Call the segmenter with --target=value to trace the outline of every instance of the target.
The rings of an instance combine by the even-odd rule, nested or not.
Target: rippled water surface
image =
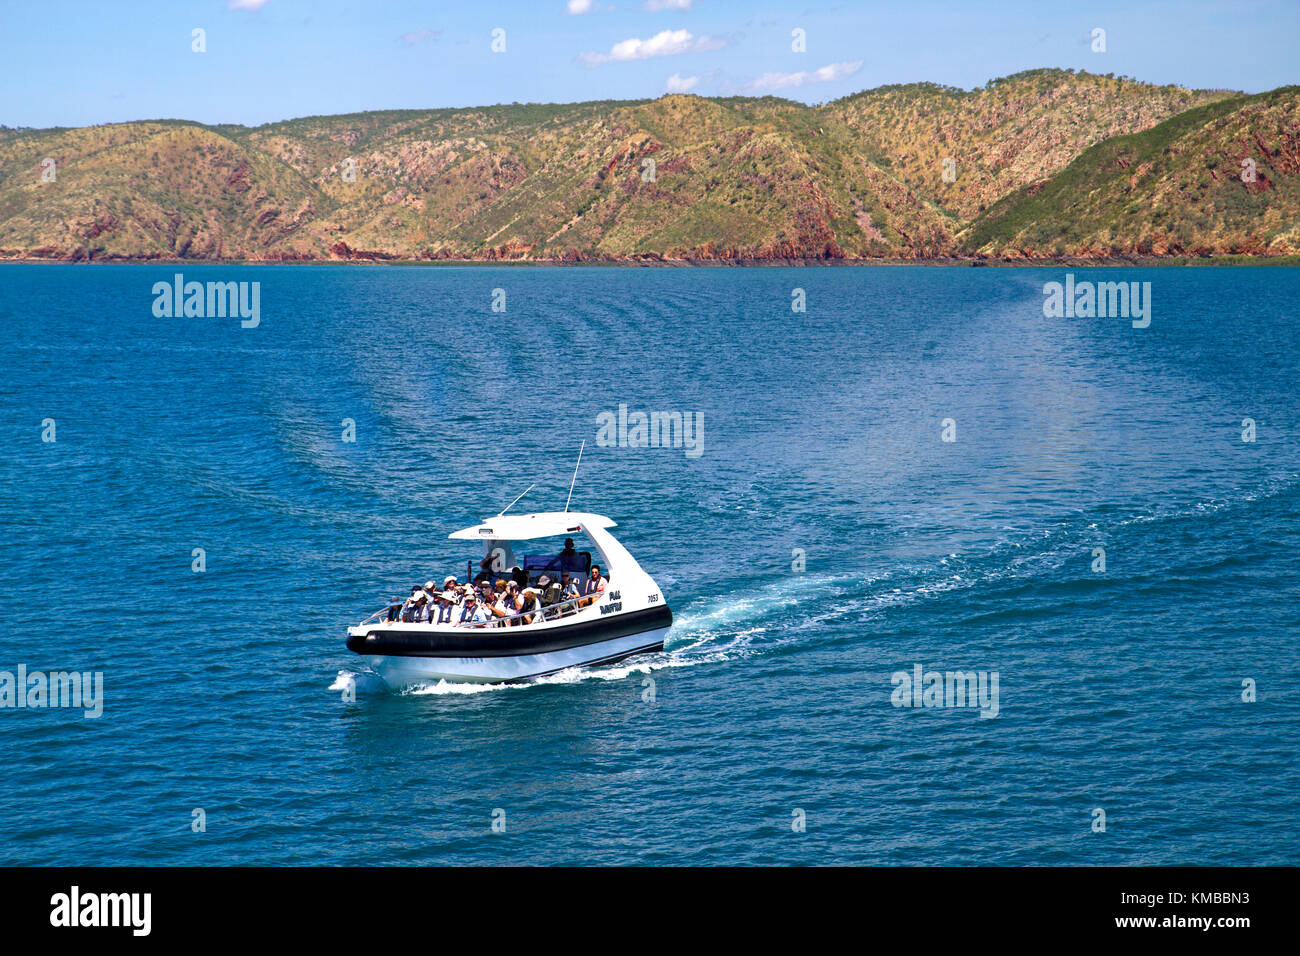
[[[609,268],[183,267],[186,278],[261,282],[261,325],[220,318],[155,319],[152,286],[178,271],[170,266],[1,266],[0,621],[0,669],[102,670],[106,709],[97,721],[68,710],[0,709],[0,862],[138,864],[614,863],[1105,864],[1300,863],[1299,460],[1300,273],[1290,269],[1075,270],[1077,279],[1151,281],[1153,321],[1043,317],[1043,286],[1064,270],[898,268],[643,270]],[[469,556],[447,533],[495,512],[535,481],[521,508],[559,509],[580,440],[588,440],[573,507],[614,517],[621,538],[661,585],[677,619],[663,654],[500,689],[442,685],[391,694],[343,646],[345,628],[415,581],[460,568]],[[924,669],[998,671],[1000,712],[893,707],[892,673]],[[618,408],[702,413],[704,451],[595,447],[596,415]],[[363,691],[352,704],[338,690],[351,675]],[[806,290],[807,313],[791,312],[793,289]],[[344,418],[355,421],[357,441],[340,441]],[[505,290],[506,313],[492,312],[493,289]],[[205,550],[206,572],[191,571],[193,549]]]

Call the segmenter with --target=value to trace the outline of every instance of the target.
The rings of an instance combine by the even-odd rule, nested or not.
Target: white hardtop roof
[[[616,526],[615,522],[603,515],[575,512],[546,512],[541,513],[510,515],[499,515],[480,524],[459,530],[449,535],[449,539],[510,540],[521,540],[574,534],[590,528],[602,529]]]

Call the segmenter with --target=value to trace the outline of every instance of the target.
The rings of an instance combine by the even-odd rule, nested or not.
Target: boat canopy
[[[603,529],[616,526],[615,522],[607,517],[590,513],[570,512],[546,512],[542,513],[511,515],[499,515],[480,524],[459,530],[449,535],[450,539],[468,539],[510,541],[570,535],[592,529]]]

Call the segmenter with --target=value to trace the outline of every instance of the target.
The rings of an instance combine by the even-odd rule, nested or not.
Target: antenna
[[[504,515],[506,511],[531,490],[535,486],[536,482],[532,483],[526,490],[517,497],[498,513],[498,517]]]
[[[567,513],[569,509],[569,504],[571,500],[574,485],[580,464],[583,450],[585,447],[585,439],[583,439],[580,449],[572,480],[570,485],[569,492],[564,511]]]

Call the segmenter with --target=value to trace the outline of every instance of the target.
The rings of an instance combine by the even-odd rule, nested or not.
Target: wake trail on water
[[[1092,548],[1115,536],[1135,532],[1156,523],[1212,519],[1239,507],[1294,492],[1300,484],[1300,476],[1291,474],[1234,496],[1152,508],[1108,520],[1082,512],[1052,527],[1024,530],[1008,527],[990,549],[961,555],[953,553],[924,562],[879,570],[789,574],[762,585],[722,595],[693,598],[678,610],[662,651],[604,667],[576,667],[525,682],[506,684],[441,683],[408,687],[402,695],[466,695],[520,690],[559,684],[618,680],[668,669],[726,663],[822,643],[828,634],[843,635],[840,625],[880,623],[889,612],[976,591],[1034,581],[1072,581],[1087,577]],[[389,693],[383,681],[374,674],[341,671],[330,690],[342,690],[352,679],[359,693]]]

